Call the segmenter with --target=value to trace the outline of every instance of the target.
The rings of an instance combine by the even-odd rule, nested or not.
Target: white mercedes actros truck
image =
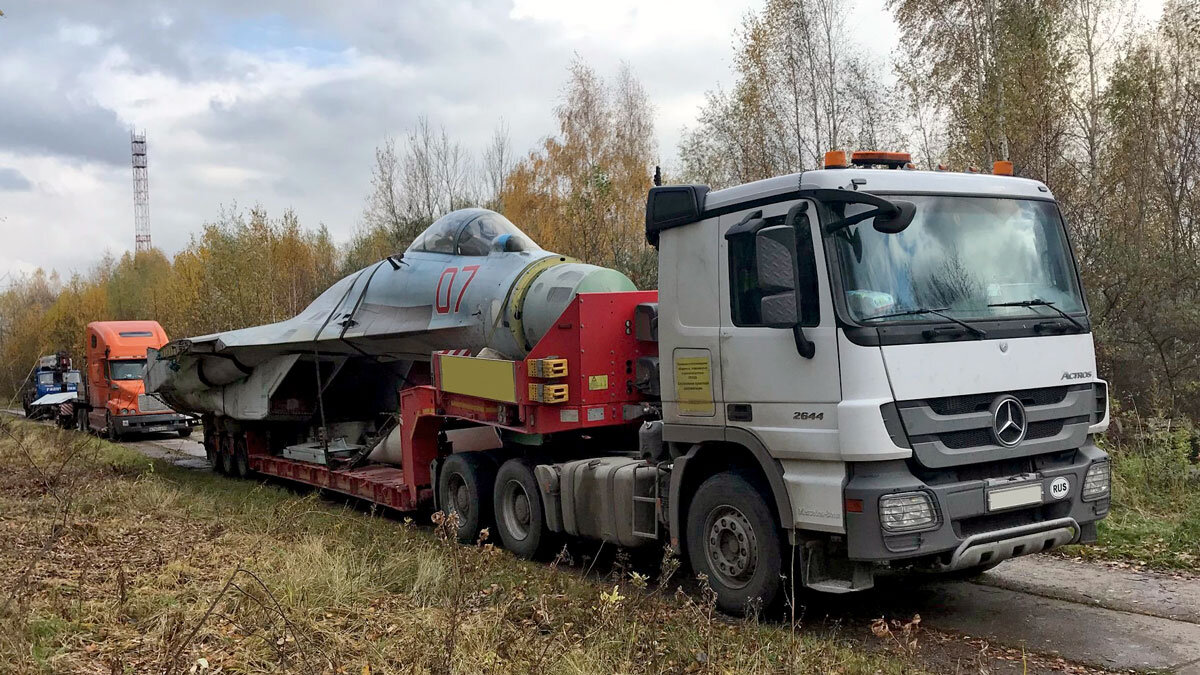
[[[723,608],[733,610],[753,597],[776,598],[780,573],[792,567],[782,543],[797,544],[796,581],[814,589],[837,592],[868,588],[877,571],[900,568],[980,572],[1013,557],[1095,539],[1097,523],[1109,510],[1110,469],[1107,455],[1093,441],[1108,425],[1107,386],[1098,376],[1085,298],[1063,218],[1050,190],[1038,181],[1012,177],[1011,163],[998,162],[992,174],[913,171],[905,153],[828,153],[825,168],[710,192],[705,186],[653,187],[647,203],[647,234],[660,256],[657,338],[661,362],[662,434],[676,470],[702,462],[705,485],[673,484],[667,501],[696,488],[684,521],[671,524],[694,566],[709,577]],[[749,489],[765,497],[761,505],[732,497]],[[770,542],[775,524],[785,533],[783,543]]]

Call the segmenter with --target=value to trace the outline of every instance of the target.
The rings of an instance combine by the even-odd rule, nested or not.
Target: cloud
[[[16,169],[8,167],[0,167],[0,191],[25,191],[31,189],[32,185],[26,177]]]
[[[501,117],[508,123],[514,151],[522,155],[555,130],[553,113],[570,60],[578,55],[606,76],[625,60],[642,80],[657,110],[659,147],[665,161],[673,157],[681,126],[693,120],[704,91],[727,79],[733,31],[744,13],[762,0],[608,0],[598,7],[544,0],[409,0],[399,3],[309,0],[215,0],[203,3],[162,3],[155,0],[47,0],[5,9],[0,36],[0,167],[13,167],[17,174],[1,173],[0,238],[20,252],[21,258],[0,258],[0,274],[34,264],[60,271],[86,270],[107,250],[118,256],[133,245],[129,130],[146,130],[149,148],[150,212],[153,243],[170,254],[183,247],[204,222],[216,219],[222,204],[261,205],[274,215],[292,207],[306,227],[324,223],[335,239],[346,240],[358,224],[367,191],[374,148],[388,135],[400,136],[423,114],[475,153],[481,150]]]

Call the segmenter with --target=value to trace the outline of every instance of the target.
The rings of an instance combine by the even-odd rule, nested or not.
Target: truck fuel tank
[[[595,538],[627,547],[642,546],[658,542],[659,522],[657,504],[659,469],[642,460],[625,457],[602,457],[548,465],[538,465],[535,470],[550,529],[576,536]]]

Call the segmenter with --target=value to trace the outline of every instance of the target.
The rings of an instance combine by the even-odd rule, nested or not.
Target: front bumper
[[[195,418],[177,413],[154,414],[122,416],[116,416],[114,420],[117,424],[119,433],[149,433],[177,431],[189,428],[195,424]]]
[[[1005,475],[1002,465],[964,466],[955,471],[930,472],[921,479],[904,460],[854,464],[845,491],[846,500],[861,500],[861,512],[846,514],[847,555],[851,560],[944,569],[964,569],[1077,542],[1084,543],[1096,540],[1096,522],[1108,514],[1110,495],[1086,502],[1080,496],[1085,474],[1093,463],[1106,460],[1108,455],[1089,441],[1076,450],[1030,458],[1033,472],[1018,471],[1022,478]],[[923,491],[932,499],[936,522],[921,531],[890,533],[882,528],[878,500],[886,494]],[[1040,484],[1043,488],[1040,502],[1007,509],[989,509],[988,491],[1003,486]],[[1062,477],[1070,483],[1065,496],[1055,498],[1050,484]]]

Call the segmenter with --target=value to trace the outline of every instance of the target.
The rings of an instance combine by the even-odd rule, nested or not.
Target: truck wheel
[[[490,526],[492,522],[492,493],[495,480],[495,467],[490,459],[478,453],[460,453],[450,455],[442,466],[438,483],[439,504],[445,513],[458,513],[459,521],[457,536],[458,541],[465,544],[475,543],[481,530]]]
[[[240,434],[233,444],[234,449],[233,458],[233,462],[236,475],[240,478],[249,478],[252,472],[250,468],[244,436]]]
[[[554,551],[557,543],[546,523],[541,495],[533,470],[533,464],[527,460],[515,458],[507,461],[501,466],[496,477],[493,502],[497,533],[504,547],[520,557],[531,559],[542,559]]]
[[[212,443],[207,442],[207,438],[204,447],[207,461],[209,462],[211,470],[217,473],[221,473],[221,466],[219,454],[214,449]]]
[[[220,473],[231,477],[236,476],[236,469],[233,454],[226,449],[222,449],[220,453]]]
[[[776,519],[759,490],[744,478],[734,473],[726,472],[710,477],[698,488],[688,508],[686,532],[687,556],[694,572],[707,576],[708,582],[716,595],[716,605],[724,612],[736,615],[744,614],[751,601],[758,599],[764,609],[772,607],[779,598],[783,586],[781,576],[782,569],[781,540]]]
[[[106,412],[105,438],[110,441],[116,443],[120,441],[120,436],[114,421],[111,415],[111,412]]]
[[[216,433],[211,432],[211,427],[206,427],[203,436],[203,446],[205,451],[206,457],[211,469],[216,473],[221,473],[219,437]]]
[[[180,438],[188,438],[192,433],[192,427],[186,427],[177,431]]]

